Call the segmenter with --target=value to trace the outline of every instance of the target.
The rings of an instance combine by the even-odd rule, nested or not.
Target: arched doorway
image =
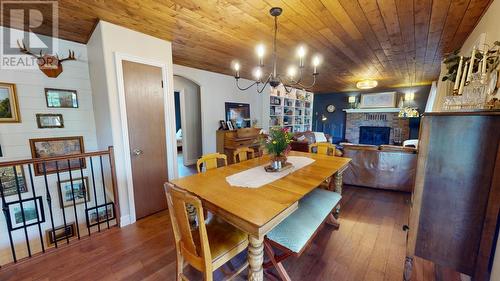
[[[195,164],[197,160],[202,154],[203,149],[202,144],[201,100],[201,95],[200,86],[191,80],[181,76],[174,75],[174,96],[175,104],[177,151],[177,156],[179,177],[186,176],[196,172]]]

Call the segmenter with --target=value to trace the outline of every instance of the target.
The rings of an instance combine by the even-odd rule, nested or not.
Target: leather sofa
[[[347,157],[352,159],[347,170],[343,173],[343,180],[344,184],[399,191],[412,192],[416,173],[417,154],[417,150],[413,148],[385,145],[380,146],[343,144],[343,157]]]

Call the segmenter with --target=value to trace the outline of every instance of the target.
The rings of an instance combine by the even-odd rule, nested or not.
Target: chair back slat
[[[233,154],[233,159],[234,163],[236,163],[248,160],[248,154],[250,154],[250,158],[254,158],[254,150],[248,147],[240,147],[235,150]]]
[[[328,155],[335,155],[335,146],[329,143],[314,143],[309,146],[309,152],[312,153],[316,152],[317,154]]]
[[[197,165],[196,163],[198,173],[201,173],[201,166],[202,164],[205,169],[205,171],[218,168],[218,159],[222,159],[224,160],[224,164],[227,165],[227,159],[226,155],[218,153],[214,153],[210,154],[204,155],[199,159],[197,161]]]

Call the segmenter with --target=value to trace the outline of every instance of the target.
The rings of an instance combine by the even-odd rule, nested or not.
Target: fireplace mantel
[[[347,113],[391,113],[398,112],[401,110],[398,108],[364,108],[362,109],[342,109]]]

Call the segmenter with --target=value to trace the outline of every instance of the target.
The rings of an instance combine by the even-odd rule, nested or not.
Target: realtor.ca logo
[[[57,57],[50,55],[57,53],[57,46],[58,26],[58,5],[57,1],[1,1],[0,6],[1,19],[0,26],[0,69],[42,69],[48,67],[54,67],[57,63]]]

